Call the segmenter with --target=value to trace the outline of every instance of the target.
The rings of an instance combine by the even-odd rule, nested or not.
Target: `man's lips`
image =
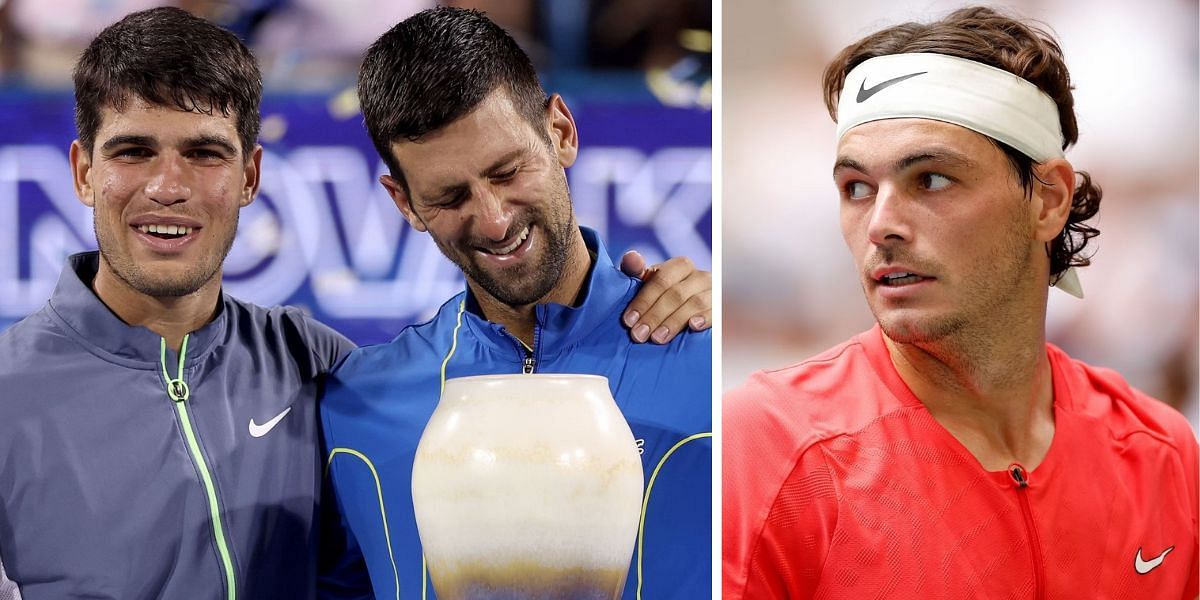
[[[199,221],[184,216],[143,215],[133,218],[128,222],[139,240],[155,252],[168,254],[180,251],[196,238],[202,227]]]
[[[182,236],[189,235],[198,230],[199,228],[184,226],[161,224],[148,224],[137,227],[140,233],[163,236]]]
[[[539,235],[533,226],[525,226],[515,234],[500,242],[475,247],[476,255],[482,264],[490,265],[494,268],[507,268],[522,264],[540,241]]]
[[[511,254],[523,245],[528,238],[531,232],[530,226],[527,225],[510,237],[498,243],[476,246],[478,250],[486,254],[497,256],[506,256]]]
[[[130,220],[128,225],[143,234],[168,239],[190,235],[201,229],[201,225],[197,220],[179,216],[169,216],[145,215]]]
[[[892,265],[885,267],[878,267],[872,270],[869,274],[870,277],[876,284],[889,287],[909,285],[931,280],[936,279],[932,276],[902,265]]]
[[[139,227],[143,225],[171,225],[188,227],[193,228],[200,228],[201,224],[198,220],[186,217],[173,215],[142,215],[129,220],[129,225],[135,227]]]

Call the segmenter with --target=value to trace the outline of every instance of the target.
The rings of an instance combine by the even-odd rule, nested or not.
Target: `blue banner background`
[[[361,125],[361,115],[345,108],[345,96],[293,95],[265,98],[263,109],[263,179],[260,197],[241,213],[237,239],[225,264],[225,291],[263,305],[286,304],[300,306],[360,344],[383,342],[394,336],[403,326],[423,320],[463,287],[461,273],[441,255],[427,236],[410,230],[376,179],[385,171]],[[579,158],[568,174],[578,221],[599,231],[616,259],[627,249],[638,249],[654,263],[668,256],[687,255],[705,270],[712,269],[711,114],[708,110],[670,108],[648,101],[601,97],[598,101],[567,96],[582,138]],[[74,136],[71,95],[8,91],[0,94],[0,330],[39,308],[50,295],[66,255],[95,247],[91,211],[75,198],[66,151]]]

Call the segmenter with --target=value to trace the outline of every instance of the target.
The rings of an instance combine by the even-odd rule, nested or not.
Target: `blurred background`
[[[1067,156],[1077,170],[1088,171],[1104,191],[1092,266],[1080,270],[1086,301],[1051,290],[1048,320],[1048,339],[1083,361],[1117,370],[1134,386],[1181,409],[1197,426],[1197,348],[1200,325],[1198,210],[1198,4],[1193,0],[1151,0],[1135,3],[1122,0],[1017,0],[986,4],[1048,24],[1062,44],[1073,79],[1080,139]],[[835,127],[824,107],[820,81],[823,69],[838,51],[871,32],[907,21],[930,21],[969,3],[958,1],[845,0],[840,2],[741,0],[724,4],[722,62],[723,175],[722,180],[723,386],[727,389],[744,381],[753,370],[792,365],[873,326],[873,321],[839,230],[837,191],[830,176],[836,148]]]
[[[382,33],[407,16],[440,3],[424,0],[240,0],[178,0],[0,0],[0,331],[40,307],[51,294],[66,255],[95,247],[91,213],[73,196],[67,152],[74,134],[71,68],[94,35],[129,12],[161,5],[176,5],[233,30],[255,51],[263,68],[265,88],[261,142],[265,148],[262,189],[258,200],[242,211],[236,242],[225,264],[225,291],[255,303],[299,305],[361,344],[388,341],[405,325],[427,319],[441,303],[464,287],[459,271],[441,256],[429,237],[411,232],[377,180],[385,171],[363,128],[353,87],[361,53]],[[483,10],[511,33],[534,60],[548,92],[561,92],[576,117],[581,139],[581,154],[568,174],[579,222],[599,230],[614,257],[638,248],[653,263],[667,256],[688,255],[702,269],[711,269],[712,196],[711,191],[711,6],[708,1],[668,0],[651,3],[629,0],[483,0],[445,3]]]

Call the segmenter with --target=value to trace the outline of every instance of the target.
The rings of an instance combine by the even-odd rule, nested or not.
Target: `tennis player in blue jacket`
[[[504,31],[478,12],[441,7],[417,14],[386,33],[368,50],[360,73],[358,90],[368,131],[391,172],[381,180],[412,227],[428,234],[467,277],[467,290],[446,302],[431,321],[405,329],[392,343],[359,349],[335,372],[321,410],[329,471],[338,504],[350,532],[342,564],[325,566],[339,572],[340,589],[326,588],[328,593],[346,592],[347,573],[366,568],[376,597],[432,598],[412,508],[411,473],[416,446],[447,378],[498,373],[583,373],[607,376],[615,399],[641,448],[646,485],[643,520],[623,597],[703,599],[711,594],[711,332],[686,332],[665,345],[636,344],[618,317],[641,285],[615,268],[596,232],[578,226],[572,209],[565,171],[575,159],[579,142],[573,117],[561,96],[544,93],[528,58]]]

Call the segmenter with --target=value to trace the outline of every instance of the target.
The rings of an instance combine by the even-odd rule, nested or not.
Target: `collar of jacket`
[[[128,325],[115,315],[95,294],[87,283],[93,280],[98,270],[99,254],[95,251],[73,254],[68,258],[49,303],[50,309],[80,342],[105,359],[132,367],[158,369],[160,360],[160,336],[145,327]],[[190,364],[208,352],[215,342],[225,336],[227,308],[227,298],[222,291],[215,319],[191,334],[188,342],[186,362]]]
[[[537,333],[535,352],[539,359],[546,359],[588,338],[591,333],[600,327],[625,328],[620,319],[622,311],[632,299],[638,286],[637,280],[624,274],[614,265],[597,233],[587,227],[580,227],[587,248],[595,257],[584,284],[584,294],[579,306],[573,307],[552,303],[536,305]],[[474,296],[468,288],[466,295],[466,310],[463,316],[464,325],[482,341],[502,353],[516,353],[521,345],[502,326],[485,320]]]

